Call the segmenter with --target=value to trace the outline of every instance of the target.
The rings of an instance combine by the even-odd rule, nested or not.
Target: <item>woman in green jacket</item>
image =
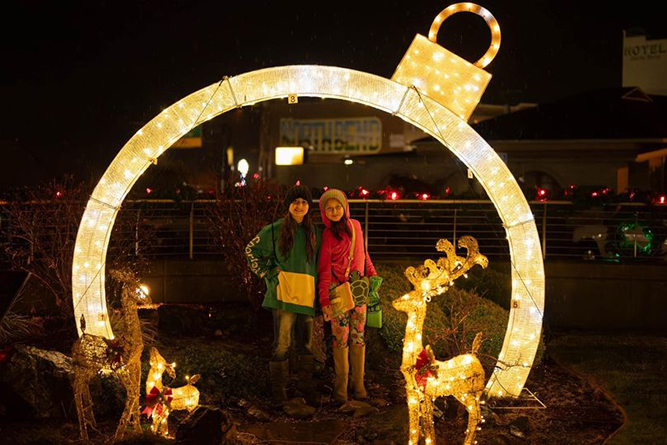
[[[276,403],[284,403],[287,399],[285,388],[289,374],[288,353],[292,340],[292,329],[296,322],[298,335],[295,342],[299,356],[299,388],[311,402],[316,398],[312,377],[314,366],[314,359],[311,351],[314,309],[317,285],[317,262],[321,240],[321,232],[313,223],[309,213],[312,203],[312,196],[308,188],[302,185],[297,185],[288,190],[284,201],[288,211],[284,217],[264,227],[259,233],[246,247],[246,254],[251,270],[266,282],[267,289],[262,307],[273,311],[274,337],[273,352],[269,367],[273,398]]]

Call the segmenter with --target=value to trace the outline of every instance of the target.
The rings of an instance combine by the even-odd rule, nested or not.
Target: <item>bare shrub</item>
[[[72,264],[77,232],[84,211],[92,190],[92,184],[77,181],[69,177],[34,187],[26,187],[16,193],[3,207],[6,221],[1,227],[2,251],[11,268],[29,273],[53,294],[56,309],[63,318],[73,318],[72,296]],[[124,218],[122,211],[113,230],[106,268],[128,267],[138,273],[145,269],[147,262],[142,253],[135,250],[135,230],[128,230],[127,225],[132,223],[131,218]]]
[[[277,184],[261,180],[252,180],[242,187],[237,186],[233,183],[229,183],[209,210],[207,215],[211,222],[212,237],[216,246],[225,256],[232,284],[244,293],[254,308],[260,308],[265,290],[264,282],[253,274],[247,264],[245,252],[245,248],[249,241],[266,225],[272,222],[281,216],[280,211],[284,193]]]

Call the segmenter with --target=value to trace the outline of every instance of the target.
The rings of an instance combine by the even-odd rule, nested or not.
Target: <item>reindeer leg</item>
[[[419,432],[420,428],[420,404],[418,398],[418,393],[408,384],[406,388],[407,399],[409,414],[409,445],[418,445],[420,436]],[[411,404],[410,401],[412,398],[417,400],[416,404]]]
[[[426,439],[430,438],[432,440],[426,443],[434,444],[436,439],[435,434],[434,424],[433,417],[433,403],[430,396],[426,393],[424,396],[424,402],[422,405],[422,413],[423,413],[421,417],[422,427]]]
[[[455,396],[466,408],[468,415],[468,421],[464,443],[464,445],[473,445],[476,432],[477,426],[481,418],[481,411],[479,398],[480,394],[472,392],[464,399],[459,396]]]
[[[119,440],[123,438],[128,421],[129,416],[130,404],[130,392],[128,382],[128,376],[122,372],[118,374],[122,384],[126,391],[126,400],[125,407],[121,416],[118,426],[114,435],[114,440]]]
[[[131,398],[130,423],[134,428],[135,432],[140,433],[142,432],[140,422],[140,414],[139,401],[141,381],[141,366],[140,361],[131,365],[130,370],[130,376],[132,397],[128,393],[128,398]]]
[[[87,442],[89,438],[88,437],[82,397],[82,383],[79,378],[78,379],[75,374],[74,385],[74,396],[80,430],[80,435],[81,439]]]
[[[87,382],[83,388],[83,392],[82,396],[84,405],[84,413],[87,421],[93,429],[97,427],[96,420],[94,414],[92,396],[91,397],[89,382]]]

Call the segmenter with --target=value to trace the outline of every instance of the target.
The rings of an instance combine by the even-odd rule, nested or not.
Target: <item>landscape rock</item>
[[[387,410],[369,416],[365,423],[359,427],[358,434],[368,438],[373,438],[373,444],[384,445],[407,443],[409,425],[408,418],[408,410],[406,404],[397,404],[390,406]]]
[[[204,405],[201,405],[193,411],[178,425],[176,433],[176,442],[180,445],[231,445],[237,443],[236,427],[230,414],[216,407]]]
[[[516,437],[521,438],[525,438],[525,434],[518,428],[514,426],[510,426],[510,434],[511,434]]]
[[[72,359],[66,355],[56,351],[49,351],[30,346],[18,345],[10,360],[0,368],[0,401],[7,406],[12,406],[11,410],[7,410],[6,416],[30,418],[67,418],[76,419],[72,384],[73,374]],[[90,388],[95,414],[98,418],[122,413],[125,402],[125,392],[118,378],[112,374],[103,374],[91,379]]]
[[[305,400],[302,398],[294,398],[289,401],[283,406],[283,411],[289,416],[294,418],[301,419],[309,417],[315,414],[316,410],[314,407],[307,405]]]
[[[73,394],[70,381],[73,371],[70,358],[59,352],[42,350],[31,346],[18,345],[13,355],[0,369],[0,393],[4,404],[12,407],[9,414],[29,418],[63,418],[66,414],[66,407],[73,406]]]
[[[246,412],[249,416],[261,421],[270,421],[272,418],[268,413],[259,408],[254,406],[249,406],[251,407],[248,407]]]
[[[372,406],[379,407],[379,408],[389,406],[390,403],[386,400],[381,398],[374,398],[376,399],[371,399],[369,402]]]
[[[371,414],[375,414],[379,413],[379,409],[375,407],[371,406],[365,406],[354,410],[353,417],[356,418],[367,416]]]
[[[349,413],[354,411],[360,408],[364,408],[371,407],[368,403],[360,401],[355,400],[351,400],[343,404],[338,410],[341,412],[345,413]]]

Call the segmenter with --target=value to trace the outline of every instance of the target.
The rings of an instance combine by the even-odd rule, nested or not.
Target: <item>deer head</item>
[[[122,289],[121,294],[121,303],[125,306],[138,306],[152,304],[152,301],[150,297],[148,287],[141,284],[133,271],[122,269],[113,269],[108,272],[111,278],[121,284]]]
[[[477,241],[472,236],[465,236],[459,239],[459,247],[467,250],[466,258],[457,256],[454,246],[448,240],[442,239],[437,242],[436,249],[441,252],[445,252],[446,256],[439,259],[437,263],[429,259],[425,260],[423,265],[416,267],[408,267],[405,271],[406,277],[414,287],[413,291],[392,302],[395,309],[404,312],[410,312],[418,310],[426,304],[427,298],[447,291],[453,282],[477,264],[485,269],[488,265],[488,259],[479,252]]]
[[[404,312],[409,314],[417,312],[425,312],[426,302],[422,292],[413,291],[405,295],[392,301],[392,306],[398,311]]]
[[[163,358],[159,352],[156,347],[151,347],[150,351],[150,355],[149,362],[152,370],[157,370],[160,374],[165,370],[171,378],[174,379],[176,378],[176,374],[173,365],[169,363]]]

